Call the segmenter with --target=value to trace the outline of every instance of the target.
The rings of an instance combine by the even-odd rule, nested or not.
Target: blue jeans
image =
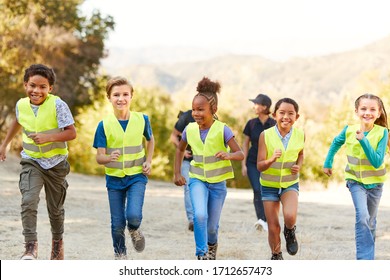
[[[188,222],[193,222],[193,211],[192,206],[189,189],[189,175],[190,165],[190,161],[186,160],[183,160],[181,169],[181,173],[184,177],[186,181],[186,183],[184,186],[184,202],[186,213],[186,217],[187,215]]]
[[[246,162],[247,171],[247,175],[253,190],[254,195],[253,202],[255,209],[257,219],[261,219],[266,222],[266,218],[262,199],[262,195],[260,181],[260,173],[257,168],[256,163],[250,162]]]
[[[127,222],[127,229],[138,229],[142,220],[142,211],[146,186],[144,182],[137,182],[122,190],[112,189],[108,189],[108,195],[111,218],[111,232],[115,254],[126,254],[125,234],[126,222]]]
[[[194,178],[190,178],[189,184],[191,200],[193,206],[194,216],[194,234],[196,246],[196,256],[200,256],[205,255],[208,251],[208,244],[215,244],[218,240],[218,230],[221,213],[227,192],[226,183],[225,181],[217,183],[208,183]]]
[[[383,183],[380,183],[375,187],[371,189],[367,189],[357,182],[348,179],[347,186],[351,194],[355,209],[356,214],[355,227],[356,251],[356,259],[373,260],[375,257],[375,243],[376,221],[379,203],[382,195]]]

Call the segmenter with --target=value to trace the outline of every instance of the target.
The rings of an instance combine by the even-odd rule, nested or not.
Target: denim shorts
[[[281,196],[285,193],[289,191],[294,191],[298,193],[299,193],[299,184],[297,183],[294,184],[286,188],[278,188],[268,187],[262,186],[261,188],[262,200],[265,201],[280,201]]]

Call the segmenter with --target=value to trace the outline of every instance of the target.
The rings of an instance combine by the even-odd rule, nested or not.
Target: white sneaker
[[[254,225],[256,229],[260,231],[264,230],[264,231],[268,232],[268,226],[267,222],[266,222],[261,219],[259,219]]]

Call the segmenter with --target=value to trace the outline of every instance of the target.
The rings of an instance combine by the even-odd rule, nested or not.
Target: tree
[[[42,63],[51,66],[57,74],[57,82],[53,92],[65,100],[75,115],[77,108],[92,102],[100,91],[98,80],[98,71],[100,64],[100,59],[105,56],[104,41],[107,37],[110,30],[114,30],[114,22],[112,16],[102,17],[99,11],[94,11],[89,18],[82,16],[78,8],[83,0],[69,0],[65,1],[57,0],[48,1],[44,0],[22,0],[18,1],[6,0],[0,0],[0,80],[2,87],[0,94],[0,132],[4,130],[3,126],[13,111],[17,100],[24,96],[22,87],[24,70],[30,65],[36,63]]]

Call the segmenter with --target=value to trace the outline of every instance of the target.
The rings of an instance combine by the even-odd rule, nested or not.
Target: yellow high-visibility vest
[[[50,158],[56,155],[67,155],[68,151],[66,142],[50,142],[39,145],[34,142],[29,136],[32,133],[40,133],[49,134],[61,132],[63,130],[58,127],[56,105],[56,101],[59,97],[49,94],[43,104],[39,105],[36,117],[35,116],[28,97],[22,98],[18,103],[18,109],[19,113],[18,120],[19,124],[23,127],[22,139],[24,152],[28,155],[34,158]]]
[[[360,129],[360,125],[353,125],[347,127],[346,134],[346,146],[347,160],[348,162],[345,171],[345,179],[348,180],[350,179],[364,184],[370,184],[381,183],[386,180],[386,171],[384,161],[379,168],[375,168],[369,161],[363,150],[360,143],[356,138],[356,131]],[[373,129],[365,136],[374,150],[376,150],[379,142],[383,138],[384,132],[386,128],[378,125],[374,125]]]
[[[130,117],[125,132],[123,129],[115,115],[111,114],[103,120],[103,125],[107,141],[106,155],[110,155],[114,150],[120,150],[120,158],[116,161],[105,164],[105,171],[107,175],[118,177],[123,177],[127,175],[133,175],[142,173],[142,165],[145,160],[145,151],[143,145],[143,134],[145,125],[145,121],[142,113],[138,112],[130,112]]]
[[[280,158],[275,161],[267,170],[261,172],[260,183],[262,186],[278,188],[286,188],[298,182],[299,180],[299,174],[291,174],[291,167],[296,164],[299,152],[304,148],[304,132],[296,128],[293,128],[291,137],[288,142],[287,149],[285,149],[281,140],[276,131],[276,127],[272,127],[264,130],[265,143],[267,148],[267,158],[271,157],[276,149],[282,150],[282,154]]]
[[[228,149],[224,143],[224,130],[225,124],[217,120],[216,119],[210,128],[205,140],[204,144],[200,137],[200,131],[197,123],[189,123],[186,129],[187,137],[187,143],[192,147],[193,159],[191,162],[189,177],[194,178],[211,183],[221,182],[227,179],[234,178],[234,172],[230,160],[222,160],[215,157],[215,154],[220,151],[228,151]]]

